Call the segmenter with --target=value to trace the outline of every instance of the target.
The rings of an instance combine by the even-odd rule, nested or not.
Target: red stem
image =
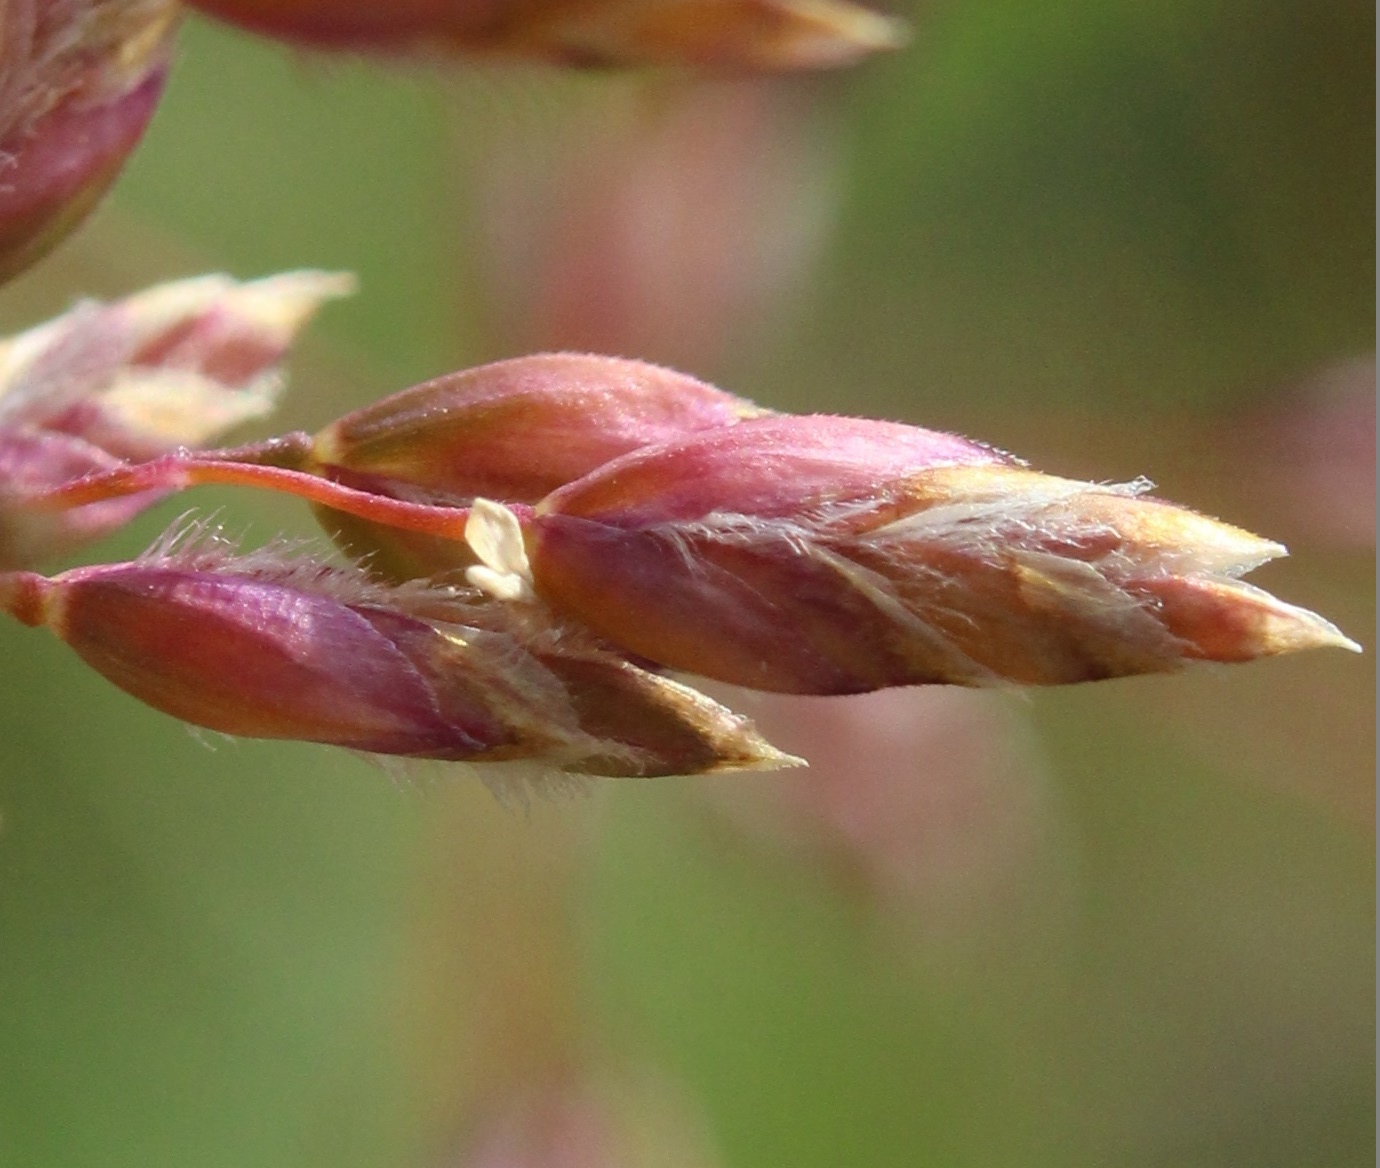
[[[25,503],[60,511],[124,496],[156,491],[172,492],[203,484],[243,485],[287,493],[376,523],[461,541],[469,512],[467,508],[429,505],[398,500],[354,489],[312,474],[276,466],[209,458],[193,453],[184,453],[105,471],[50,490]]]

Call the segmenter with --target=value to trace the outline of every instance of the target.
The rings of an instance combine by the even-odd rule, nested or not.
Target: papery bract
[[[156,491],[56,514],[29,505],[29,501],[46,490],[131,461],[144,461],[174,449],[201,445],[232,428],[271,412],[284,381],[279,363],[296,334],[324,300],[350,291],[349,277],[319,272],[293,272],[246,283],[218,275],[166,283],[110,304],[83,302],[54,320],[0,341],[0,568],[25,566],[115,529],[162,496]]]
[[[1323,619],[1236,581],[1235,577],[1284,552],[1279,545],[1142,494],[1143,486],[1107,487],[1041,475],[963,439],[888,423],[824,417],[778,417],[633,453],[550,495],[527,525],[534,588],[554,607],[625,650],[668,667],[759,689],[821,694],[857,692],[904,684],[1056,684],[1180,668],[1192,660],[1240,661],[1328,643],[1355,647]]]
[[[284,380],[279,364],[297,334],[324,302],[352,292],[353,278],[337,273],[297,270],[247,282],[216,274],[163,283],[111,303],[85,301],[50,321],[0,341],[0,426],[21,423],[78,435],[125,459],[144,460],[182,446],[199,446],[240,424],[266,416],[273,409]]]

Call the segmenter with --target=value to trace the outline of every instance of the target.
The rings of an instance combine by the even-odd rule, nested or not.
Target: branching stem
[[[60,511],[145,492],[177,492],[197,485],[218,484],[248,486],[285,493],[380,524],[461,541],[469,514],[468,508],[408,502],[365,492],[280,463],[302,462],[299,436],[289,435],[235,451],[181,452],[139,464],[118,467],[63,485],[26,500],[26,505]]]

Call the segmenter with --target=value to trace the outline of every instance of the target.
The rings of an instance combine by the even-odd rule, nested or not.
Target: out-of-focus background
[[[0,295],[0,330],[22,328],[72,301],[212,268],[248,277],[298,265],[357,271],[361,294],[325,310],[296,357],[282,427],[314,427],[371,398],[448,369],[539,348],[582,347],[665,361],[774,407],[889,416],[990,440],[1053,472],[1099,480],[1151,476],[1163,495],[1284,540],[1294,554],[1258,582],[1335,620],[1367,649],[1016,696],[929,689],[830,700],[733,696],[781,745],[812,757],[812,773],[608,784],[577,802],[504,811],[473,778],[426,770],[401,783],[354,757],[305,746],[200,739],[109,687],[45,633],[0,626],[0,1161],[17,1168],[600,1165],[1344,1168],[1374,1159],[1374,10],[1363,3],[940,0],[914,12],[911,47],[843,74],[765,83],[370,65],[310,57],[199,22],[188,26],[166,103],[112,198],[80,235]],[[129,557],[193,502],[255,538],[311,530],[305,510],[280,500],[209,489],[153,512],[91,557]]]

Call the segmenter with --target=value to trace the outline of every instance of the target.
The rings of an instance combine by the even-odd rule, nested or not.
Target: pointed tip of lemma
[[[768,772],[789,769],[808,767],[810,763],[806,759],[783,752],[763,740],[751,754],[719,761],[699,773],[706,774],[723,774],[753,772]]]
[[[893,51],[905,47],[913,37],[910,25],[902,18],[878,12],[858,5],[837,3],[826,5],[816,0],[816,10],[822,19],[827,14],[827,22],[840,40],[860,54],[882,51]]]
[[[1366,651],[1359,642],[1347,636],[1336,626],[1320,617],[1314,618],[1326,633],[1315,642],[1317,647],[1335,647],[1358,654],[1362,654]]]
[[[783,27],[762,61],[769,70],[823,69],[849,66],[878,52],[895,51],[907,45],[911,38],[910,25],[901,18],[881,13],[846,0],[790,0],[775,6],[774,10]]]
[[[1360,654],[1364,652],[1363,646],[1345,634],[1334,624],[1313,611],[1276,600],[1267,635],[1273,653],[1286,653],[1318,648],[1337,648]]]

